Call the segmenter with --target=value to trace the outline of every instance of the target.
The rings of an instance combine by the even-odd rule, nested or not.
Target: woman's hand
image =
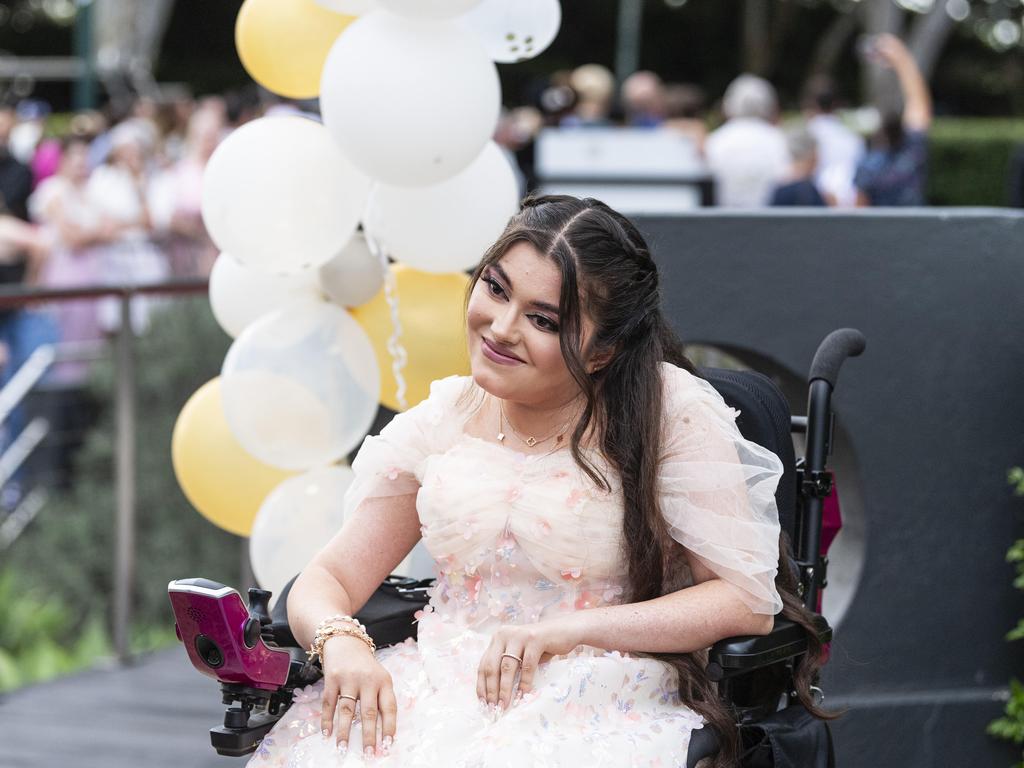
[[[397,703],[390,674],[376,659],[365,643],[357,637],[340,635],[328,638],[323,651],[325,682],[322,703],[321,727],[325,738],[331,737],[336,709],[338,714],[338,726],[335,740],[342,755],[347,751],[349,738],[358,699],[362,728],[362,748],[367,757],[376,754],[378,747],[377,733],[379,723],[381,732],[380,753],[387,754],[393,741],[396,730]]]
[[[506,625],[495,632],[489,646],[482,656],[478,671],[477,694],[481,701],[507,709],[516,697],[531,690],[533,678],[539,663],[552,656],[570,653],[580,642],[580,634],[575,616],[571,615],[527,625]]]

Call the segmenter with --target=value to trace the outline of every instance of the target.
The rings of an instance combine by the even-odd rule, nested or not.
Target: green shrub
[[[1024,685],[1014,678],[1010,683],[1010,695],[1004,710],[1004,716],[988,724],[987,731],[990,735],[1013,742],[1019,746],[1024,744]],[[1013,563],[1017,574],[1013,583],[1016,588],[1024,590],[1024,539],[1017,539],[1010,548],[1006,556],[1007,561]],[[1015,466],[1008,472],[1008,480],[1014,488],[1014,493],[1019,496],[1024,496],[1024,469]],[[1007,633],[1006,639],[1011,642],[1024,638],[1024,619],[1020,619],[1014,628]],[[1024,768],[1024,752],[1021,759],[1013,768]]]
[[[1009,204],[1008,191],[1009,162],[1015,147],[1024,143],[1024,119],[941,118],[935,121],[929,135],[929,174],[927,196],[931,204],[943,206],[1005,206]]]
[[[137,342],[137,502],[133,648],[144,650],[168,643],[173,636],[173,621],[166,593],[167,582],[178,577],[202,576],[234,584],[238,579],[242,540],[213,526],[191,508],[174,479],[170,450],[172,427],[184,403],[200,385],[217,375],[230,340],[215,323],[206,297],[176,300],[169,309],[154,318],[153,328]],[[37,594],[51,595],[63,605],[60,631],[84,637],[94,625],[107,626],[113,593],[116,492],[113,484],[114,442],[113,360],[98,363],[92,387],[103,410],[77,456],[75,482],[68,492],[54,496],[8,552],[11,570]]]
[[[48,679],[92,664],[96,659],[110,654],[110,641],[101,621],[94,617],[76,628],[72,619],[72,612],[61,599],[46,595],[42,590],[27,588],[11,570],[0,573],[0,692]]]

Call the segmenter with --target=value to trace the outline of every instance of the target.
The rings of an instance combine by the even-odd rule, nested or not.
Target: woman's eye
[[[532,315],[536,325],[543,330],[557,332],[558,330],[558,325],[546,317],[539,315]]]
[[[488,277],[483,280],[488,286],[489,293],[495,296],[504,296],[504,291],[501,285],[495,280],[492,278]]]

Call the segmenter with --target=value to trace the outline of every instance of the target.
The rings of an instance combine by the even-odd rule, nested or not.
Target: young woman
[[[696,376],[660,309],[658,273],[643,239],[630,222],[598,201],[559,196],[528,199],[475,271],[466,310],[472,375],[436,381],[427,400],[394,419],[379,436],[367,438],[353,466],[357,478],[346,497],[346,525],[296,580],[287,604],[294,637],[323,654],[324,680],[296,694],[295,704],[264,742],[250,766],[392,765],[397,766],[684,766],[691,732],[710,721],[726,735],[726,749],[718,764],[732,764],[735,728],[695,655],[728,635],[767,633],[784,602],[776,586],[780,527],[774,493],[783,469],[777,456],[740,436],[733,413],[709,384]],[[420,538],[437,563],[438,579],[430,605],[419,620],[417,640],[376,652],[351,617]],[[800,611],[798,600],[786,595],[786,615]]]

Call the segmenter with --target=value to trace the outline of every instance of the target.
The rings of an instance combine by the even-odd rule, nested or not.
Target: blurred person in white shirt
[[[165,255],[154,245],[152,239],[153,227],[150,210],[151,178],[154,138],[149,125],[138,119],[131,119],[115,126],[109,133],[110,151],[107,162],[94,170],[86,186],[86,193],[102,217],[113,222],[118,233],[116,238],[102,246],[100,260],[101,281],[112,284],[144,284],[161,282],[171,276]],[[132,328],[139,334],[148,329],[151,312],[162,302],[154,298],[135,297],[131,306]],[[99,302],[98,313],[100,324],[104,331],[115,332],[120,328],[120,307],[118,299],[104,299]]]
[[[727,207],[760,207],[768,205],[772,191],[778,183],[786,177],[790,166],[790,158],[785,136],[775,123],[778,116],[778,105],[775,90],[765,79],[744,73],[728,86],[723,98],[723,111],[727,119],[726,123],[709,135],[705,143],[705,157],[716,183],[716,205]]]
[[[853,181],[857,166],[865,152],[865,143],[862,137],[846,126],[834,112],[836,101],[835,85],[828,75],[816,75],[809,80],[804,93],[804,109],[808,130],[815,140],[818,148],[818,168],[815,179],[816,184],[830,204],[842,207],[854,207],[857,201],[857,191]]]

